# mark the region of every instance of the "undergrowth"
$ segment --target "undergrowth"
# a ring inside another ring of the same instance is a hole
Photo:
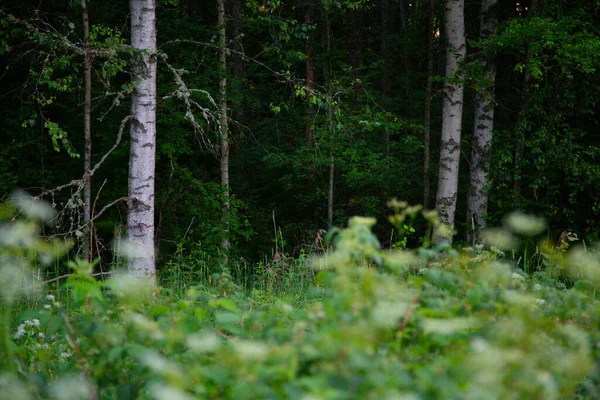
[[[332,251],[293,261],[282,257],[254,266],[235,264],[228,270],[215,267],[217,260],[181,256],[163,269],[158,289],[117,270],[107,280],[89,276],[94,265],[76,260],[69,261],[72,276],[48,285],[39,284],[40,268],[52,265],[68,248],[64,242],[45,242],[38,235],[43,213],[30,212],[32,219],[16,219],[3,225],[0,231],[0,399],[284,399],[550,399],[599,397],[600,309],[596,291],[600,283],[600,264],[595,255],[582,248],[569,249],[546,242],[537,243],[541,263],[526,269],[512,258],[512,250],[543,228],[543,221],[522,214],[509,215],[503,228],[486,232],[487,245],[457,250],[425,239],[420,249],[383,251],[372,231],[374,219],[353,217],[347,228],[331,232]],[[432,224],[431,233],[440,229],[434,214],[393,202],[397,214],[391,220],[399,230],[420,213]]]

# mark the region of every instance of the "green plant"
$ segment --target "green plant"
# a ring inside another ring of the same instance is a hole
[[[240,285],[228,270],[215,270],[196,286],[156,289],[124,273],[115,272],[105,283],[88,276],[90,264],[70,262],[73,273],[67,280],[69,302],[48,295],[32,310],[22,314],[15,325],[2,324],[2,339],[11,350],[10,357],[3,357],[0,391],[25,400],[42,393],[49,398],[66,398],[67,394],[87,398],[140,399],[183,399],[306,398],[339,399],[419,398],[424,399],[589,398],[600,385],[593,368],[600,358],[593,344],[600,336],[600,304],[594,293],[600,282],[600,262],[585,251],[553,252],[550,260],[564,277],[577,278],[582,284],[568,288],[545,270],[531,275],[518,269],[495,248],[462,249],[435,258],[429,254],[440,249],[425,248],[420,251],[383,250],[372,230],[375,219],[355,217],[335,235],[333,249],[322,255],[300,260],[271,260],[280,275],[259,277],[250,291]],[[511,217],[512,223],[501,230],[489,233],[487,239],[508,251],[507,244],[517,245],[516,233],[531,232],[534,220]],[[28,255],[38,244],[37,239],[18,249],[4,241],[2,254]],[[302,283],[297,274],[310,269],[315,276],[305,285],[290,291],[291,286]],[[173,281],[188,279],[185,271],[176,271]],[[3,311],[16,298],[2,297]],[[405,213],[417,216],[418,210],[405,206]]]

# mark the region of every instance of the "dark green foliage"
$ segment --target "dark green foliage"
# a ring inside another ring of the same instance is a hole
[[[233,77],[234,52],[229,58],[229,99],[231,120],[232,258],[256,261],[272,258],[275,252],[296,256],[309,249],[326,226],[330,152],[335,158],[333,224],[340,224],[353,215],[387,216],[386,200],[397,196],[418,204],[422,198],[422,129],[426,74],[426,40],[427,2],[390,2],[390,21],[382,17],[383,2],[315,2],[314,24],[307,26],[304,15],[309,2],[245,1],[242,6],[241,37],[230,38],[231,52],[244,51],[242,75]],[[530,10],[530,2],[501,2],[497,8],[500,24],[498,36],[478,43],[478,2],[470,3],[465,17],[470,57],[465,67],[467,84],[462,154],[470,154],[473,90],[483,85],[476,52],[485,52],[497,61],[495,136],[491,162],[490,223],[498,222],[503,215],[518,207],[547,217],[552,237],[567,229],[588,240],[596,240],[600,208],[597,133],[600,108],[598,101],[600,46],[597,1],[538,0],[535,13]],[[216,97],[220,75],[216,54],[216,4],[204,1],[159,1],[157,12],[159,50],[166,58],[159,58],[156,223],[160,265],[167,266],[171,258],[200,253],[209,258],[220,256],[221,197],[218,155],[209,148],[219,140],[211,97]],[[82,177],[82,108],[82,56],[75,48],[81,45],[81,18],[78,4],[61,1],[19,2],[7,0],[1,5],[0,116],[0,199],[20,186],[37,194]],[[116,51],[112,57],[94,57],[93,98],[93,165],[114,145],[121,122],[129,112],[128,38],[127,3],[90,2],[94,49]],[[95,211],[126,195],[129,138],[126,125],[122,141],[93,176],[93,199],[97,198]],[[94,222],[96,237],[95,254],[108,261],[110,244],[124,229],[127,209],[124,201],[116,203]],[[433,41],[434,75],[442,75],[444,47],[442,4],[436,1],[435,37]],[[436,160],[443,78],[434,76],[432,111],[432,159]],[[170,66],[179,71],[186,86],[193,91],[190,98],[209,112],[191,109],[199,128],[194,130],[184,100],[171,94],[179,88]],[[466,228],[462,223],[469,159],[462,159],[457,227],[460,235]],[[311,45],[316,88],[307,99],[305,84],[307,40]],[[80,221],[77,210],[71,210],[50,233],[71,231]],[[62,208],[72,196],[71,188],[43,196]],[[391,227],[380,225],[374,229],[384,246],[392,246]],[[305,134],[307,120],[316,137],[309,145]],[[327,112],[333,110],[333,127],[329,126]],[[414,228],[421,234],[425,226],[418,224]]]

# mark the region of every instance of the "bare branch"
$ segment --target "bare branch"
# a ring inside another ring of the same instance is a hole
[[[65,274],[45,281],[41,281],[38,283],[45,284],[49,284],[72,276],[76,274]],[[92,277],[110,275],[114,273],[112,271],[108,271],[106,272],[102,272],[90,274],[88,275]]]
[[[190,121],[200,143],[215,156],[219,151],[218,143],[213,143],[196,119],[194,112],[194,108],[200,111],[204,120],[209,124],[213,123],[220,129],[219,112],[219,108],[215,101],[208,91],[199,89],[189,89],[182,77],[187,71],[180,69],[176,69],[167,62],[167,55],[163,53],[161,59],[172,73],[174,77],[177,89],[169,95],[163,97],[163,100],[174,98],[182,100],[186,108],[185,118]],[[207,97],[210,104],[214,109],[214,112],[200,104],[191,97],[193,93],[200,93]]]

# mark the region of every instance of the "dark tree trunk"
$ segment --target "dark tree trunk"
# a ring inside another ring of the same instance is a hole
[[[84,132],[85,139],[84,160],[84,214],[83,218],[84,222],[83,239],[85,257],[88,261],[92,260],[93,253],[92,246],[92,240],[93,230],[91,226],[91,177],[90,173],[92,168],[91,112],[92,87],[92,75],[91,56],[89,47],[90,45],[90,28],[88,8],[86,0],[82,0],[81,7],[82,7],[84,51]]]
[[[310,103],[310,98],[315,85],[315,67],[313,57],[313,46],[312,48],[313,32],[311,29],[305,48],[306,58],[306,92],[307,108],[305,124],[306,140],[309,148],[314,142],[313,115],[314,114]],[[305,25],[312,27],[314,24],[314,18],[315,0],[309,0],[305,14]]]
[[[354,12],[349,47],[350,51],[349,58],[349,62],[350,66],[354,69],[358,68],[362,65],[363,61],[363,33],[364,15],[364,11],[362,7],[358,7]]]
[[[433,38],[435,34],[434,30],[435,8],[435,0],[429,0],[429,4],[427,30],[427,79],[425,97],[424,135],[424,182],[423,205],[426,209],[429,207],[431,194],[430,183],[430,153],[431,119],[432,82],[433,70]]]
[[[232,80],[230,83],[231,94],[230,98],[232,99],[230,106],[232,113],[230,128],[231,137],[231,141],[234,146],[233,150],[234,154],[239,154],[241,146],[239,144],[242,139],[243,131],[244,107],[241,95],[242,91],[242,83],[244,76],[244,65],[242,39],[242,0],[232,0],[228,3],[230,18],[228,21],[228,31],[227,36],[230,41],[232,50],[231,55],[231,74]]]

